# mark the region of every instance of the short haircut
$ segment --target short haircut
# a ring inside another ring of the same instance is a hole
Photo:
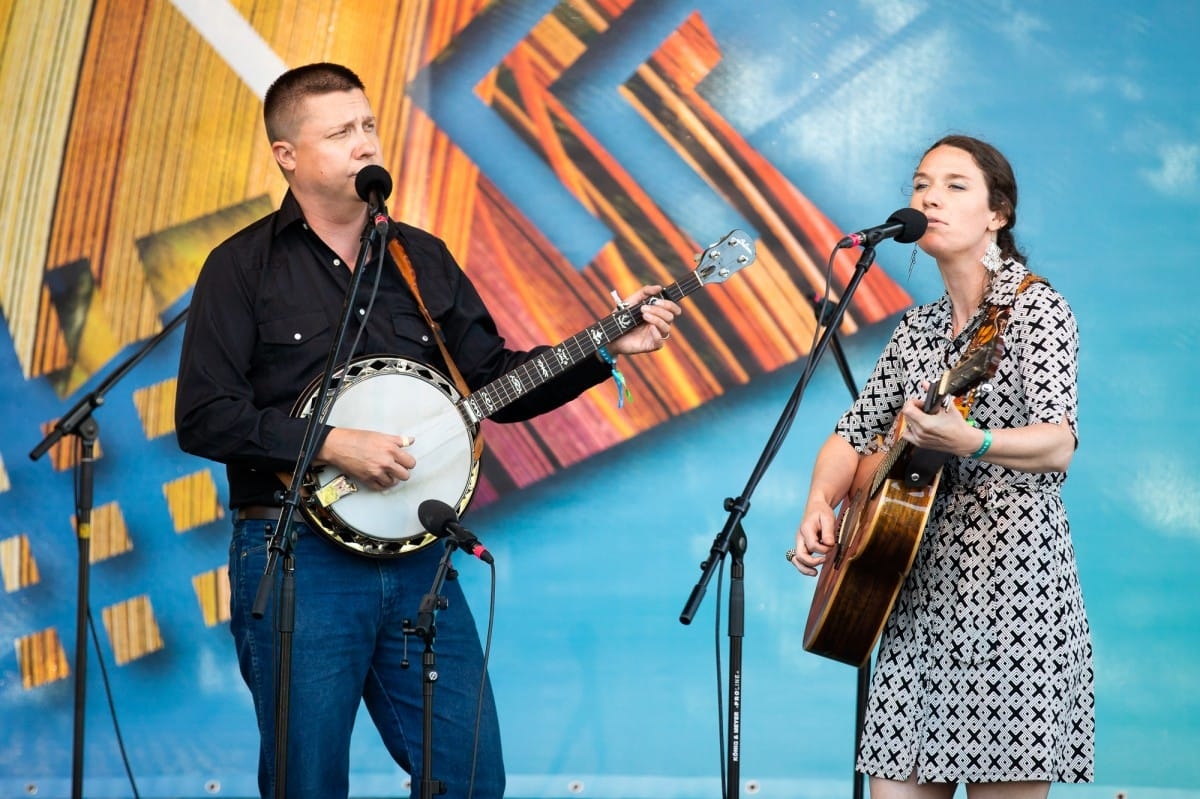
[[[301,66],[285,72],[275,80],[266,92],[263,109],[264,121],[269,141],[287,140],[295,134],[298,123],[297,111],[303,100],[310,96],[365,89],[361,79],[351,70],[341,65],[323,62]]]

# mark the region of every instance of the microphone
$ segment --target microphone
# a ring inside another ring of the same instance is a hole
[[[356,176],[355,183],[356,192],[361,199],[368,204],[368,211],[376,232],[382,237],[386,237],[388,229],[388,220],[385,201],[390,194],[393,186],[392,179],[386,169],[379,165],[369,164],[361,169]]]
[[[883,225],[870,228],[850,234],[838,242],[835,249],[863,246],[873,246],[883,239],[894,238],[900,243],[911,243],[917,241],[925,233],[928,223],[926,216],[916,209],[905,207],[894,212]]]
[[[426,530],[438,537],[450,537],[458,547],[488,564],[494,564],[494,560],[490,552],[481,544],[476,536],[462,525],[454,509],[444,502],[434,499],[422,501],[418,508],[418,519]]]

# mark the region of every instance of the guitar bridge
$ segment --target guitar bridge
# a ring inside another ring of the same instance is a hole
[[[358,486],[343,473],[313,493],[314,500],[320,505],[327,508],[337,501],[344,497],[357,492]]]

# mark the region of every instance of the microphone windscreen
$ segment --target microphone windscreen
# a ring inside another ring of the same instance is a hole
[[[454,510],[446,503],[435,499],[423,500],[418,507],[418,518],[423,528],[430,533],[445,535],[448,525],[458,522],[458,517]]]
[[[898,243],[913,243],[922,237],[926,231],[928,224],[926,215],[910,206],[896,210],[889,218],[887,222],[902,225],[904,229],[894,237]]]
[[[392,178],[384,167],[373,164],[369,164],[361,169],[356,176],[355,183],[356,193],[365,202],[371,202],[370,194],[373,189],[381,200],[388,198],[393,188]]]

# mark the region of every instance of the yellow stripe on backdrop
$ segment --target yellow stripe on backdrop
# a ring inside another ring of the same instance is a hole
[[[0,48],[0,151],[6,154],[0,162],[0,226],[0,309],[8,323],[25,375],[30,377],[42,284],[42,269],[47,260],[47,245],[55,209],[62,164],[61,159],[68,130],[92,3],[65,0],[13,0],[0,4],[0,30],[7,31]]]

